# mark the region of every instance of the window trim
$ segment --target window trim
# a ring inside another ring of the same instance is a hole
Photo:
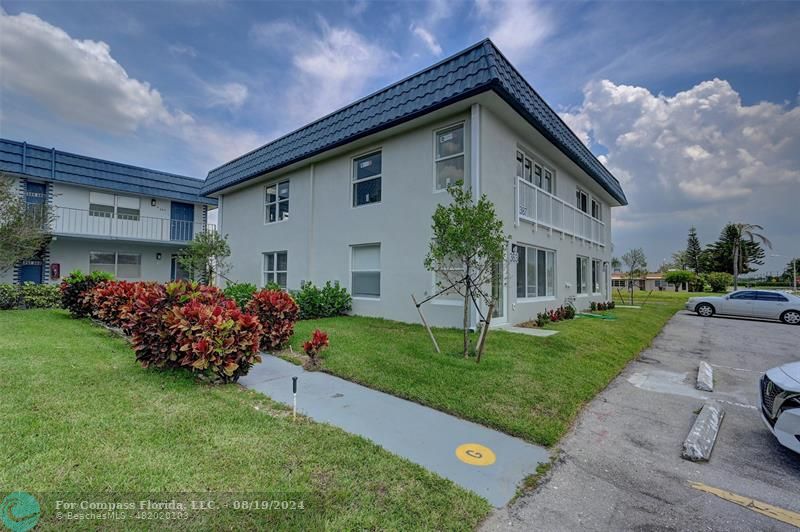
[[[591,296],[603,296],[603,285],[605,284],[603,281],[604,277],[603,272],[603,260],[595,258],[590,258],[592,273],[589,275],[594,276],[594,263],[598,264],[598,269],[597,276],[598,286],[600,290],[594,292],[594,277],[592,279]]]
[[[92,254],[114,254],[113,274],[115,278],[123,279],[142,279],[142,253],[131,252],[127,251],[116,251],[90,250],[88,254],[89,268],[89,272],[92,273],[92,262],[91,260]],[[119,277],[118,271],[119,271],[119,254],[137,256],[138,258],[139,273],[138,277]]]
[[[514,157],[515,175],[516,171],[517,156],[520,154],[523,155],[523,176],[516,176],[514,177],[521,178],[540,190],[557,197],[557,172],[555,166],[549,162],[535,151],[523,144],[518,142],[515,151]],[[544,183],[545,172],[550,172],[551,187],[550,192],[542,186],[536,185],[535,170],[537,165],[541,170],[542,182]],[[531,182],[524,178],[524,169],[525,157],[531,161]]]
[[[267,264],[267,255],[274,255],[273,262],[274,268],[271,272],[274,276],[275,281],[274,282],[280,286],[277,280],[278,278],[278,273],[286,273],[286,287],[280,287],[284,290],[288,290],[288,250],[278,250],[276,251],[266,251],[261,253],[262,259],[261,278],[262,284],[261,286],[265,288],[267,285],[266,277],[268,272],[266,268]],[[277,270],[278,260],[277,255],[281,253],[286,253],[286,270]]]
[[[379,256],[380,258],[382,245],[381,242],[367,242],[369,243],[353,244],[349,245],[350,252],[349,253],[349,287],[351,298],[355,300],[376,301],[380,301],[382,293],[382,283],[383,277],[381,268],[376,270],[372,269],[364,270],[353,270],[353,260],[355,248],[364,247],[372,247],[377,246],[379,250]],[[353,272],[361,272],[372,273],[377,272],[379,275],[379,296],[373,296],[355,295],[353,289]]]
[[[524,279],[525,294],[524,298],[519,296],[517,290],[518,286],[514,286],[514,291],[517,302],[524,303],[551,301],[555,300],[558,296],[558,281],[557,250],[518,242],[514,242],[518,249],[517,254],[517,262],[519,262],[519,248],[523,246],[526,250],[526,262],[529,250],[534,250],[538,252],[540,250],[545,252],[545,291],[547,291],[547,277],[546,275],[547,253],[552,253],[553,259],[553,295],[546,295],[528,296],[527,262],[525,265],[525,281]],[[519,279],[515,279],[515,283],[519,283]]]
[[[350,157],[350,178],[349,182],[350,194],[350,207],[353,209],[378,205],[383,203],[383,157],[383,146],[378,146]],[[365,182],[376,178],[381,178],[381,200],[379,201],[366,203],[361,205],[355,205],[355,184]],[[367,157],[377,153],[381,153],[381,171],[378,175],[359,180],[356,180],[355,164],[356,160]]]
[[[591,260],[590,257],[576,254],[576,260],[580,259],[586,261],[586,269],[582,268],[583,272],[583,277],[586,282],[586,291],[582,292],[580,279],[578,279],[578,271],[576,267],[576,297],[587,297],[591,294],[590,289],[591,279],[590,266],[589,264]],[[589,278],[586,280],[587,274]]]
[[[287,215],[290,215],[291,211],[291,178],[278,178],[269,181],[264,184],[262,198],[263,216],[262,218],[264,227],[265,226],[284,222],[289,220],[290,216],[276,220],[271,222],[267,220],[269,205],[276,204],[276,219],[279,213],[279,205],[282,201],[287,203],[288,209]],[[277,194],[274,202],[267,202],[267,189],[271,186],[279,187],[284,182],[288,184],[289,188],[289,196],[284,200],[279,200]]]
[[[437,194],[447,191],[447,188],[437,188],[437,163],[451,158],[460,157],[464,157],[464,173],[463,184],[466,185],[468,172],[467,157],[467,133],[466,120],[461,120],[441,127],[434,128],[432,131],[433,138],[432,147],[433,160],[432,169],[433,174],[432,179],[433,193]],[[461,126],[463,131],[463,152],[440,158],[437,158],[437,137],[439,133],[459,126]]]

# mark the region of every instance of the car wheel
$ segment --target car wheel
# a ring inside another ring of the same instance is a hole
[[[781,315],[780,320],[784,323],[792,325],[800,325],[800,311],[792,310],[788,310]]]
[[[715,311],[713,306],[707,303],[702,303],[697,306],[695,310],[696,310],[697,314],[703,317],[709,317],[713,316]]]

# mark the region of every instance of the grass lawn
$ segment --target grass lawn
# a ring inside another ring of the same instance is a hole
[[[184,373],[140,369],[127,342],[84,320],[72,320],[64,311],[0,311],[0,450],[0,497],[13,490],[25,490],[48,500],[71,492],[76,500],[112,500],[108,492],[133,494],[133,501],[161,491],[169,501],[171,492],[204,492],[226,498],[218,492],[250,494],[245,499],[303,499],[306,510],[235,510],[193,511],[189,521],[126,523],[129,528],[148,529],[169,525],[181,528],[228,529],[472,529],[490,510],[488,502],[366,441],[335,428],[303,419],[293,424],[289,410],[236,385],[214,387],[198,384]],[[51,508],[44,506],[42,519],[44,524],[56,525]],[[107,523],[74,522],[73,527],[104,528]],[[346,334],[335,332],[334,344],[344,345]]]
[[[596,395],[621,371],[623,367],[651,342],[671,316],[682,307],[687,296],[666,298],[641,310],[615,308],[616,321],[582,318],[545,326],[560,333],[546,338],[496,331],[489,334],[483,359],[479,365],[460,356],[461,330],[436,328],[435,333],[443,353],[436,354],[423,326],[363,317],[342,317],[298,322],[292,348],[297,351],[315,328],[326,330],[330,335],[331,346],[325,353],[324,370],[350,380],[406,398],[544,445],[554,445],[569,427],[582,405]]]

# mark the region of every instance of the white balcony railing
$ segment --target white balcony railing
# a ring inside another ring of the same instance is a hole
[[[175,220],[143,216],[116,215],[112,213],[100,212],[58,206],[54,208],[55,217],[52,226],[52,232],[58,234],[120,239],[171,242],[186,242],[192,240],[195,234],[206,231],[215,231],[215,226],[211,224],[197,223],[193,221]]]
[[[600,245],[605,246],[607,237],[606,227],[604,223],[581,211],[571,204],[535,186],[524,179],[518,178],[516,193],[517,199],[517,219],[536,224]]]

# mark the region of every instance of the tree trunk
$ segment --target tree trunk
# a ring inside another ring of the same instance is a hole
[[[468,358],[469,338],[469,308],[470,286],[470,276],[468,265],[466,269],[466,287],[464,301],[463,328],[463,354],[464,358]]]
[[[734,291],[739,289],[738,288],[739,263],[740,245],[739,241],[735,241],[733,251],[733,275]]]

